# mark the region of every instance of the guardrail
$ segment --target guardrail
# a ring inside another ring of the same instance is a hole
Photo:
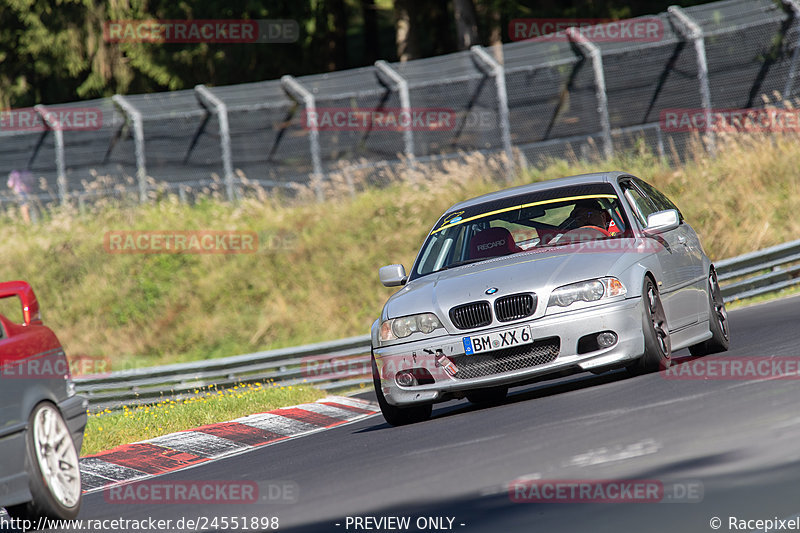
[[[215,359],[153,367],[131,369],[113,372],[106,375],[97,375],[75,378],[76,390],[89,399],[91,411],[96,412],[108,408],[113,409],[121,406],[155,402],[168,398],[177,399],[194,395],[195,390],[212,386],[223,388],[241,383],[278,383],[282,386],[306,384],[325,390],[343,389],[371,382],[369,334],[339,340]]]
[[[775,291],[800,283],[800,264],[792,264],[800,261],[800,239],[721,261],[715,264],[723,296],[727,302],[747,298]]]
[[[123,404],[137,404],[154,402],[167,398],[179,398],[192,395],[194,390],[210,386],[225,387],[240,383],[273,382],[284,386],[306,384],[327,390],[348,388],[371,382],[369,334],[339,340],[210,360],[120,371],[106,375],[79,377],[75,379],[77,391],[89,397],[91,411],[118,407]],[[725,260],[715,263],[723,295],[728,302],[767,293],[800,283],[800,240],[798,240]]]

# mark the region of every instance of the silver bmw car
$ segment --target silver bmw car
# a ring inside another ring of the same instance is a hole
[[[431,415],[433,403],[464,397],[474,403],[492,403],[504,400],[509,387],[583,371],[598,373],[623,367],[634,375],[669,367],[673,351],[688,347],[694,356],[728,350],[730,327],[713,265],[702,249],[700,241],[675,204],[646,182],[622,171],[574,176],[499,191],[453,205],[434,225],[408,273],[401,264],[380,268],[380,280],[386,287],[403,286],[386,302],[380,318],[372,326],[372,370],[378,400],[387,423],[397,425],[423,421]]]

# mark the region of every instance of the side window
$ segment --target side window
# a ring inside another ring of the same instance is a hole
[[[626,198],[633,209],[637,219],[641,222],[642,227],[646,226],[647,217],[651,214],[659,210],[653,202],[643,194],[629,181],[624,181],[619,183],[623,189]]]
[[[678,211],[681,222],[683,221],[683,215],[674,203],[662,193],[649,184],[639,179],[636,179],[636,184],[651,198],[658,208],[660,210],[674,209]]]

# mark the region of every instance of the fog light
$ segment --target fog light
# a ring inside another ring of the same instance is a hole
[[[612,332],[603,332],[597,335],[597,343],[600,348],[605,348],[609,347],[613,345],[617,342],[617,335]]]
[[[411,371],[401,371],[396,374],[396,381],[398,385],[405,387],[413,386],[416,381],[414,376]]]

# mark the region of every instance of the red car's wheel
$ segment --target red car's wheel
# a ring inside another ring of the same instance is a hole
[[[26,466],[29,477],[30,491],[34,499],[28,503],[7,507],[8,514],[14,517],[29,519],[41,517],[48,517],[58,519],[71,519],[77,516],[81,501],[81,485],[78,455],[68,428],[57,407],[49,402],[43,402],[37,405],[30,417],[29,426],[26,432]]]

